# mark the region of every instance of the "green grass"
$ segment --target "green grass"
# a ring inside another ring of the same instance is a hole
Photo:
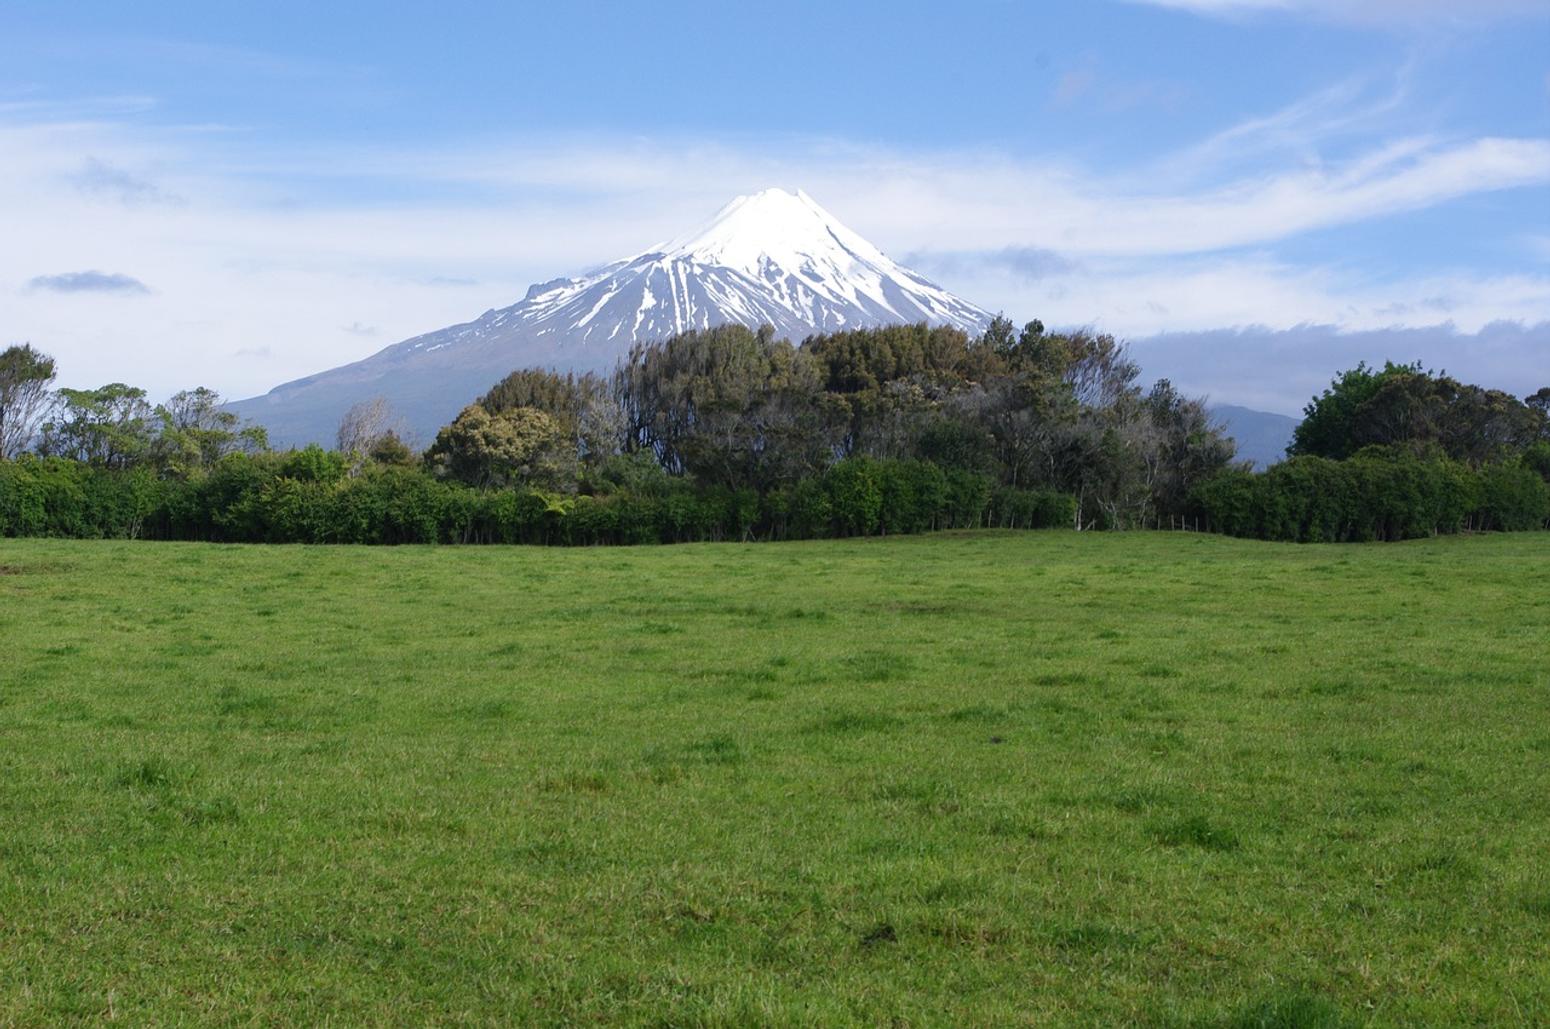
[[[636,549],[344,549],[0,540],[0,1023],[91,1022],[776,1024],[1529,1025],[1550,1023],[1550,536],[1538,534],[1345,547],[1282,546],[1191,535],[1038,533]]]

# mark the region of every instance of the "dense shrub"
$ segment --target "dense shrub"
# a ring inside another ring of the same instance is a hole
[[[837,463],[825,476],[825,484],[829,495],[833,534],[839,536],[868,535],[879,532],[883,500],[883,474],[878,463],[866,458],[852,458]]]
[[[1343,461],[1311,456],[1288,459],[1259,474],[1235,470],[1204,483],[1192,493],[1192,505],[1208,529],[1225,534],[1283,541],[1324,542],[1401,540],[1474,529],[1511,531],[1538,528],[1550,517],[1550,488],[1526,462],[1489,464],[1477,469],[1435,453],[1419,453],[1399,447],[1370,447]]]
[[[1480,475],[1479,514],[1483,528],[1505,531],[1523,531],[1541,528],[1550,518],[1550,488],[1536,470],[1521,464],[1488,466]]]
[[[41,458],[25,455],[15,462],[0,461],[0,535],[87,538],[135,538],[143,535],[161,505],[164,485],[142,470],[115,472],[60,458]]]
[[[991,495],[987,524],[1003,528],[1026,529],[1060,528],[1074,525],[1076,514],[1076,499],[1068,494],[1042,490],[1019,490],[999,487]]]
[[[347,471],[347,460],[344,454],[325,450],[315,443],[302,449],[289,452],[282,456],[279,472],[282,477],[307,482],[335,483],[344,478]]]
[[[1522,465],[1534,471],[1546,482],[1550,484],[1550,440],[1541,440],[1526,449],[1522,456]]]
[[[1198,486],[1190,496],[1196,519],[1204,519],[1204,527],[1212,531],[1239,537],[1264,537],[1261,527],[1261,513],[1264,507],[1265,477],[1243,469],[1236,469],[1227,472]]]
[[[961,468],[949,468],[947,472],[946,519],[940,528],[976,528],[982,525],[990,500],[993,481],[988,476]]]
[[[682,477],[640,475],[625,461],[613,479],[600,478],[598,492],[577,495],[526,488],[479,490],[414,467],[372,466],[355,478],[327,452],[313,448],[282,455],[231,454],[201,475],[185,479],[157,479],[146,470],[111,471],[68,460],[30,457],[0,464],[0,535],[182,539],[227,542],[394,544],[421,543],[519,543],[577,545],[800,538],[907,533],[985,525],[1028,529],[1071,524],[1075,501],[1060,493],[992,489],[989,477],[959,469],[946,471],[929,462],[851,458],[823,473],[762,496],[751,488],[701,487]]]

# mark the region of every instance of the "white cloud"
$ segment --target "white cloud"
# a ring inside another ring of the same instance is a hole
[[[411,152],[338,148],[267,155],[237,134],[143,127],[77,117],[0,122],[0,205],[13,246],[0,248],[0,342],[27,339],[58,357],[68,385],[132,380],[161,395],[199,383],[238,397],[367,355],[379,345],[461,321],[517,299],[529,284],[637,252],[705,218],[733,195],[773,185],[800,186],[890,253],[957,255],[958,266],[939,271],[945,285],[984,305],[1053,323],[1092,322],[1130,335],[1251,323],[1287,326],[1310,320],[1353,326],[1454,322],[1467,328],[1501,316],[1535,322],[1550,316],[1550,286],[1544,276],[1445,275],[1418,282],[1355,282],[1345,269],[1292,268],[1263,257],[1212,256],[1223,249],[1268,245],[1300,232],[1424,208],[1481,191],[1550,183],[1550,140],[1407,138],[1369,146],[1341,161],[1312,160],[1221,179],[1244,153],[1293,136],[1316,156],[1322,136],[1350,122],[1352,107],[1383,105],[1349,89],[1220,134],[1149,176],[1107,177],[1049,160],[1023,160],[990,151],[907,153],[820,140],[766,139],[739,146],[684,139],[626,140],[573,137]],[[131,303],[91,303],[25,285],[62,269],[121,269],[157,288]],[[436,198],[371,204],[353,198],[377,179],[391,180],[394,195]]]
[[[371,160],[379,171],[508,190],[515,197],[541,191],[546,211],[587,205],[582,217],[598,221],[619,217],[621,227],[658,226],[649,241],[679,233],[686,219],[701,218],[731,195],[772,184],[801,185],[856,228],[898,251],[1040,245],[1073,254],[1125,255],[1197,253],[1276,241],[1294,234],[1432,206],[1461,196],[1500,189],[1550,183],[1550,139],[1495,138],[1452,143],[1415,137],[1375,146],[1344,161],[1312,164],[1181,191],[1154,192],[1139,188],[1141,171],[1129,181],[1112,181],[1044,160],[1019,160],[992,152],[906,153],[795,141],[758,153],[711,145],[640,144],[622,154],[610,144],[574,141],[543,148],[461,152],[432,159],[377,156]],[[504,210],[524,218],[539,213],[530,201],[513,200]],[[347,157],[332,154],[325,162],[349,168]]]
[[[1309,323],[1329,324],[1356,331],[1450,323],[1469,333],[1501,319],[1529,323],[1550,319],[1550,274],[1483,275],[1464,271],[1394,281],[1365,278],[1342,266],[1291,267],[1262,256],[1088,261],[1068,274],[1048,277],[1031,286],[1009,274],[982,280],[987,303],[1012,313],[1036,315],[1051,325],[1096,325],[1121,335],[1142,336],[1164,331],[1202,331],[1238,325],[1262,325],[1278,330]]]
[[[1303,324],[1284,329],[1250,326],[1236,329],[1175,333],[1135,341],[1133,351],[1150,376],[1166,376],[1187,393],[1208,395],[1217,403],[1231,403],[1295,416],[1306,402],[1324,388],[1338,371],[1354,367],[1358,363],[1411,362],[1523,398],[1550,382],[1550,367],[1544,359],[1550,348],[1550,322],[1526,325],[1510,322],[1491,322],[1469,333],[1455,325],[1445,322],[1433,325],[1355,331],[1327,324]]]

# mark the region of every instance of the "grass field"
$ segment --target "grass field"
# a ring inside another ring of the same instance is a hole
[[[1550,1024],[1550,535],[1534,534],[1347,547],[1283,546],[1190,535],[955,534],[867,541],[626,549],[347,549],[0,540],[0,1022],[460,1022],[1353,1025]]]

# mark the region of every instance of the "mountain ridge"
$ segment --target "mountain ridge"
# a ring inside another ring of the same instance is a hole
[[[1223,423],[1227,435],[1234,439],[1237,447],[1237,459],[1251,461],[1256,468],[1263,469],[1284,459],[1300,419],[1281,414],[1265,412],[1230,404],[1213,404],[1209,409],[1212,416]]]

